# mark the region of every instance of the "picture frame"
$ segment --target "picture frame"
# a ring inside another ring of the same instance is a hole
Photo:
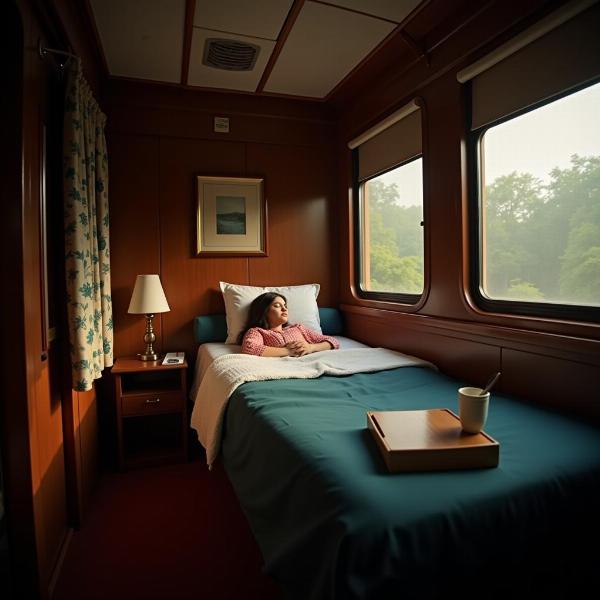
[[[198,175],[196,179],[197,197],[196,228],[197,233],[196,256],[201,257],[250,256],[267,256],[267,218],[266,201],[264,193],[264,177],[227,177]]]

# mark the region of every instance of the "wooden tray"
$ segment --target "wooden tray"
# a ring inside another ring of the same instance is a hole
[[[367,412],[367,424],[382,454],[389,472],[428,471],[496,467],[499,461],[499,443],[483,432],[476,434],[463,433],[458,416],[448,409],[431,409],[433,410],[403,411]]]

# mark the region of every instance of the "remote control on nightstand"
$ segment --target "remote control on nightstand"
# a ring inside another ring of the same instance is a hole
[[[184,352],[170,352],[165,355],[162,364],[164,365],[168,365],[183,364],[184,360],[185,360],[185,356]]]

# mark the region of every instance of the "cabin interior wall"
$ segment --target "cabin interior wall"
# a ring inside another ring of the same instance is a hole
[[[39,592],[42,597],[49,595],[52,576],[67,536],[69,526],[67,511],[61,399],[51,379],[51,372],[60,357],[51,349],[44,355],[42,335],[43,328],[42,263],[42,228],[41,209],[43,197],[44,141],[44,128],[49,135],[53,128],[52,120],[53,66],[41,61],[36,52],[37,41],[45,36],[43,26],[34,8],[27,3],[20,5],[24,31],[22,118],[22,165],[23,173],[21,246],[16,250],[22,256],[23,272],[23,294],[24,358],[26,365],[25,393],[27,398],[28,468],[31,480],[29,492],[33,507],[32,522],[28,525],[35,534],[34,550],[27,559],[28,568],[36,571],[34,580],[39,586]],[[22,525],[23,516],[15,515],[17,527]],[[46,200],[50,203],[56,201],[49,194]],[[9,513],[9,527],[12,527],[12,514]],[[13,426],[21,426],[25,424],[13,422]]]
[[[71,392],[70,375],[65,369],[65,340],[62,313],[64,306],[64,279],[60,265],[62,242],[61,146],[63,78],[53,57],[39,58],[38,42],[51,47],[72,48],[84,58],[88,50],[81,45],[81,36],[73,44],[70,39],[71,27],[65,28],[63,18],[77,28],[77,9],[74,3],[62,3],[58,6],[33,0],[18,0],[3,3],[3,10],[14,12],[15,19],[2,19],[2,27],[11,27],[10,32],[2,31],[3,42],[18,39],[18,46],[4,53],[13,61],[6,73],[8,104],[2,118],[8,120],[3,128],[3,167],[8,166],[6,185],[5,217],[4,256],[9,257],[6,295],[11,305],[7,309],[11,357],[1,363],[7,369],[2,415],[3,445],[4,482],[13,592],[22,597],[49,597],[72,527],[77,525],[98,476],[95,392],[82,393]],[[99,73],[95,63],[83,58],[84,73],[97,84]],[[10,144],[13,126],[17,140]]]
[[[353,91],[336,116],[328,105],[231,94],[210,94],[115,81],[104,86],[94,44],[71,1],[16,0],[23,27],[23,85],[19,101],[22,113],[20,169],[18,205],[9,210],[11,236],[5,237],[5,249],[16,240],[14,301],[19,305],[10,330],[16,337],[12,350],[22,355],[21,369],[11,371],[12,408],[3,410],[3,432],[10,430],[10,439],[3,439],[3,471],[9,484],[20,472],[21,482],[6,494],[15,544],[10,547],[18,568],[13,572],[26,594],[47,597],[71,525],[80,517],[97,479],[97,441],[96,392],[78,393],[52,382],[52,369],[62,372],[56,361],[42,359],[42,331],[40,224],[41,151],[40,127],[48,110],[49,63],[41,62],[36,49],[40,39],[71,47],[84,59],[84,70],[109,117],[111,239],[116,356],[138,353],[143,335],[143,319],[126,313],[136,274],[159,273],[172,309],[155,320],[160,351],[185,350],[191,358],[195,354],[191,325],[194,315],[224,311],[217,283],[221,280],[250,285],[321,283],[320,306],[343,306],[349,335],[375,345],[385,345],[432,359],[447,373],[478,384],[493,370],[504,370],[500,389],[557,407],[598,414],[594,401],[600,381],[600,333],[597,326],[491,315],[473,309],[465,293],[467,243],[464,221],[467,203],[463,88],[455,80],[455,72],[469,60],[510,36],[512,24],[528,18],[544,2],[488,3],[459,33],[430,53],[430,67],[419,61],[401,73],[388,69],[375,83]],[[361,300],[354,292],[350,155],[345,142],[417,94],[423,98],[427,115],[425,148],[427,248],[430,271],[427,299],[418,312],[406,311],[405,307]],[[196,206],[194,178],[198,175],[265,176],[268,207],[269,256],[265,258],[199,258],[194,255]],[[568,391],[574,375],[589,401],[575,407]],[[230,116],[231,135],[213,133],[212,117]],[[58,15],[60,27],[52,27]]]
[[[172,312],[156,315],[155,329],[159,351],[186,351],[192,361],[195,355],[191,324],[195,315],[224,312],[219,280],[248,285],[293,285],[316,282],[322,286],[318,301],[321,306],[337,305],[337,228],[335,216],[335,162],[333,158],[334,121],[324,112],[295,102],[235,96],[158,90],[152,85],[112,82],[108,91],[109,131],[108,140],[111,177],[111,243],[115,336],[115,356],[133,355],[141,350],[144,327],[143,317],[126,313],[137,273],[159,273]],[[267,207],[268,257],[196,257],[196,196],[195,179],[196,175],[264,176]],[[230,116],[230,135],[213,132],[213,116]]]
[[[600,385],[600,329],[598,325],[483,313],[472,304],[467,290],[469,242],[466,229],[468,193],[467,189],[465,89],[456,79],[457,71],[513,35],[515,21],[523,20],[517,29],[533,19],[537,3],[529,2],[520,7],[495,4],[472,19],[457,36],[451,37],[429,54],[429,66],[423,59],[401,73],[388,72],[386,77],[356,93],[352,100],[341,107],[338,135],[340,213],[344,216],[340,228],[340,296],[350,334],[370,344],[384,345],[427,358],[437,363],[444,372],[473,384],[483,384],[492,372],[502,370],[504,374],[498,389],[559,409],[600,419],[600,404],[591,392],[585,400],[575,401],[570,392],[572,373],[579,372],[582,386],[591,391]],[[424,209],[427,276],[424,303],[416,310],[409,306],[363,299],[357,295],[354,268],[353,214],[351,160],[347,141],[414,97],[420,97],[424,104]],[[530,372],[553,373],[552,377],[538,377],[535,386],[528,384]]]
[[[5,288],[2,297],[2,311],[4,315],[3,331],[6,342],[1,347],[0,371],[3,383],[3,395],[0,401],[0,448],[2,464],[2,543],[0,575],[0,590],[9,597],[17,581],[24,580],[26,591],[35,594],[39,588],[39,580],[34,522],[34,510],[28,425],[27,378],[25,357],[26,349],[24,329],[24,273],[22,252],[14,250],[21,248],[23,243],[23,222],[21,168],[23,144],[21,126],[22,115],[24,23],[17,6],[2,2],[0,6],[0,45],[3,55],[15,57],[6,66],[3,79],[3,92],[0,97],[0,193],[6,226],[1,238],[0,267]]]

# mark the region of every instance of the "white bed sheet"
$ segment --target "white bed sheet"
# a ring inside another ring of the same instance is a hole
[[[208,368],[217,357],[227,354],[235,354],[241,352],[241,346],[237,345],[221,343],[203,343],[198,348],[193,384],[190,393],[190,399],[194,402],[202,380]],[[333,336],[340,342],[340,349],[365,348],[369,346],[355,340],[342,336]]]

